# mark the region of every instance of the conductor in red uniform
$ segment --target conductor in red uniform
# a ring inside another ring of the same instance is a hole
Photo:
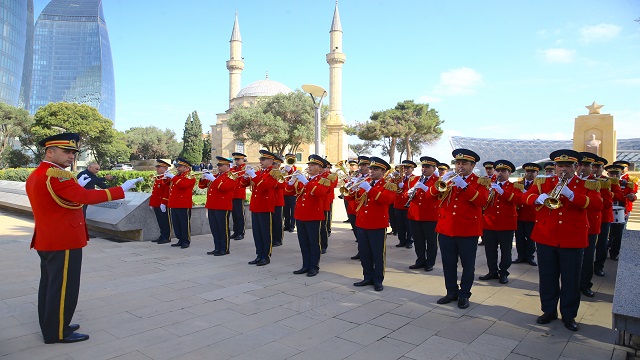
[[[183,249],[190,247],[190,226],[191,210],[193,205],[192,194],[197,179],[190,176],[192,164],[183,158],[177,158],[176,163],[177,175],[168,172],[164,175],[170,180],[170,192],[168,205],[170,209],[172,221],[172,225],[178,242],[170,245],[174,247],[180,247]]]
[[[161,244],[169,243],[171,240],[171,229],[170,216],[168,210],[168,204],[170,181],[164,175],[170,166],[170,164],[161,159],[157,159],[155,168],[157,173],[154,178],[154,182],[152,192],[149,201],[149,207],[153,210],[159,226],[160,231],[160,235],[154,242]]]
[[[82,188],[90,179],[86,175],[77,180],[72,173],[64,170],[72,164],[79,149],[79,135],[74,133],[63,133],[40,140],[39,145],[45,148],[44,159],[26,180],[26,192],[32,207],[35,225],[31,248],[36,249],[40,258],[41,277],[38,292],[38,312],[39,322],[45,343],[68,343],[89,340],[89,335],[76,333],[80,325],[70,323],[76,308],[79,291],[82,257],[82,248],[86,246],[89,237],[82,209],[82,204],[94,204],[124,198],[124,192],[134,187],[141,178],[129,180],[119,186],[106,189],[90,190]]]

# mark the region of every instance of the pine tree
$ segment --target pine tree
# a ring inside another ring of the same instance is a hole
[[[194,165],[200,163],[202,159],[202,150],[203,146],[202,133],[202,126],[196,110],[187,117],[185,124],[183,136],[183,148],[179,156],[185,159]]]

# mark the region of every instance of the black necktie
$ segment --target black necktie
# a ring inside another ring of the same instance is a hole
[[[526,190],[530,187],[531,183],[531,181],[526,181],[525,184],[524,189]]]
[[[500,182],[499,185],[502,189],[503,185],[502,182],[501,184]]]
[[[371,183],[371,187],[373,187],[375,185],[376,181],[377,180],[373,180]]]

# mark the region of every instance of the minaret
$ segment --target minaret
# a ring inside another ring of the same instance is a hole
[[[342,66],[346,60],[346,56],[342,51],[342,29],[339,15],[338,2],[336,1],[330,33],[330,51],[326,56],[326,60],[330,67],[329,78],[329,112],[327,122],[327,126],[328,134],[325,147],[327,158],[330,162],[334,163],[340,160],[346,160],[348,153],[348,146],[346,133],[344,131],[345,124],[342,113]]]
[[[229,71],[229,101],[236,97],[241,88],[241,73],[244,68],[244,62],[242,56],[242,44],[238,21],[237,11],[236,14],[231,37],[230,42],[230,60],[226,61],[226,66]]]

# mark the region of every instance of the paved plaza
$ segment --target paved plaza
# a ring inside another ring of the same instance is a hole
[[[286,233],[283,246],[274,248],[271,264],[261,267],[247,265],[256,256],[250,230],[244,240],[231,241],[230,255],[219,257],[205,255],[213,246],[211,235],[194,236],[191,248],[183,249],[147,242],[116,242],[97,237],[85,248],[79,302],[73,322],[81,325],[79,332],[91,334],[90,340],[73,344],[43,345],[37,318],[37,292],[39,276],[39,261],[36,251],[29,250],[33,221],[28,217],[0,210],[0,250],[2,254],[0,286],[0,356],[4,359],[75,359],[79,360],[122,359],[350,359],[625,359],[627,349],[613,345],[617,334],[611,327],[611,312],[617,263],[607,260],[604,278],[594,277],[596,298],[582,300],[577,320],[581,329],[576,334],[565,329],[560,320],[541,327],[535,321],[540,312],[537,268],[526,264],[512,264],[509,284],[501,285],[496,281],[476,281],[472,289],[471,306],[462,311],[455,304],[437,305],[435,301],[445,293],[440,259],[431,273],[407,269],[415,260],[414,249],[396,248],[397,237],[387,237],[386,273],[383,292],[374,292],[373,287],[357,288],[351,284],[363,278],[360,263],[349,258],[356,253],[356,245],[340,203],[336,202],[336,211],[327,254],[322,256],[319,276],[292,275],[302,265],[296,233]],[[476,277],[487,272],[484,248],[479,246],[476,264]]]

